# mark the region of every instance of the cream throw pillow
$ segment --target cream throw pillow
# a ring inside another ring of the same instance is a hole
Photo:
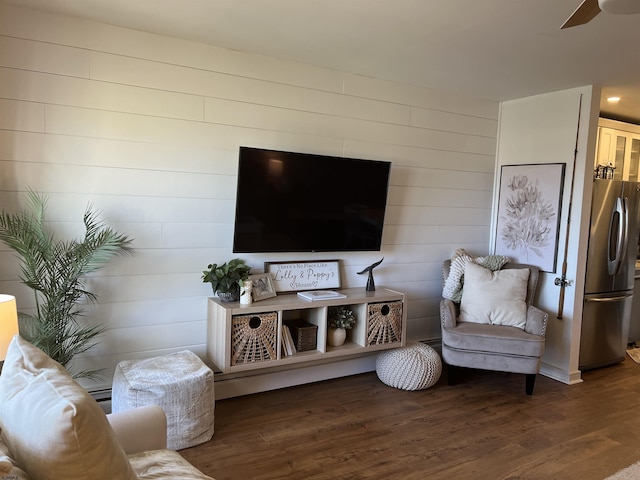
[[[478,257],[474,257],[469,254],[463,249],[457,249],[452,257],[448,275],[444,283],[443,288],[442,296],[456,303],[460,303],[462,297],[464,278],[464,271],[466,264],[472,262],[494,271],[499,269],[509,262],[509,258],[501,255],[491,255]]]
[[[104,413],[97,403],[76,381],[71,378],[62,366],[48,357],[43,352],[20,337],[16,335],[10,344],[0,379],[0,427],[2,431],[2,439],[19,465],[25,469],[30,477],[39,480],[132,480],[137,479],[124,452],[117,442]]]
[[[526,322],[526,299],[529,274],[529,269],[506,269],[493,272],[490,270],[470,262],[465,267],[465,279],[460,310],[459,321],[475,323],[512,326],[524,329]]]

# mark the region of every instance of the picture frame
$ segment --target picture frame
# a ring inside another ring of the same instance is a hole
[[[258,274],[250,275],[249,278],[252,284],[252,289],[251,287],[253,301],[259,301],[276,296],[276,292],[271,274],[267,273]]]
[[[546,163],[541,164],[503,165],[501,169],[495,239],[495,254],[508,256],[513,262],[535,265],[543,272],[556,273],[562,201],[566,163]]]
[[[272,275],[276,291],[281,293],[313,290],[330,289],[340,288],[341,284],[340,273],[340,260],[313,260],[306,261],[265,262],[265,266],[264,270]]]

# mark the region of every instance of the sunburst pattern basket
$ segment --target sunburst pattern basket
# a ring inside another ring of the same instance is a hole
[[[268,360],[275,360],[277,357],[277,315],[274,311],[269,313],[262,313],[255,315],[240,315],[232,317],[232,329],[231,333],[232,351],[231,365],[258,362]]]
[[[378,303],[373,303],[368,305],[367,341],[368,345],[392,343],[393,342],[400,342],[402,339],[402,311],[403,305],[401,301],[396,302]]]

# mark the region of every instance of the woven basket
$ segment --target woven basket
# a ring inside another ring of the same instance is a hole
[[[277,316],[276,312],[271,312],[254,315],[240,315],[232,317],[232,328],[231,332],[232,352],[231,365],[259,362],[269,360],[275,360],[277,357]]]
[[[402,339],[402,312],[403,304],[401,300],[396,302],[380,303],[373,303],[368,305],[367,341],[368,345],[392,343],[393,342],[400,342]]]
[[[297,351],[304,351],[315,350],[317,347],[317,326],[301,319],[297,319],[293,320],[288,320],[283,323],[290,329],[293,339]]]

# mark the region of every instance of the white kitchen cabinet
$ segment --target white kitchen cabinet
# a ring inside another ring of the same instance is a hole
[[[598,141],[594,166],[596,169],[600,164],[606,166],[611,164],[615,167],[614,174],[614,179],[618,180],[639,181],[640,163],[640,126],[605,119],[601,119],[599,123],[598,136]]]

